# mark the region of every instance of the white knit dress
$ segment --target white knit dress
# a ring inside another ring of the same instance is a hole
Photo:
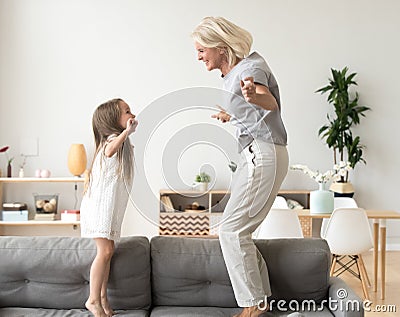
[[[82,200],[80,211],[81,215],[81,236],[93,238],[106,238],[110,240],[119,241],[121,234],[121,227],[130,192],[132,186],[132,182],[125,182],[123,177],[118,174],[118,159],[116,154],[109,158],[104,155],[104,151],[102,149],[96,156],[92,169],[90,185]]]

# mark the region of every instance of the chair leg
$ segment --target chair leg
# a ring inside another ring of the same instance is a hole
[[[361,255],[359,255],[359,258],[361,266],[362,269],[366,278],[367,283],[369,287],[371,287],[371,283],[365,267],[365,264]]]
[[[359,255],[356,261],[356,263],[360,276],[361,282],[364,295],[364,298],[367,300],[369,300],[369,295],[366,283],[366,278],[363,271],[361,267],[362,266],[359,259]]]
[[[337,255],[334,255],[333,253],[332,257],[332,261],[331,265],[330,276],[333,276],[334,274],[334,272],[337,260]]]

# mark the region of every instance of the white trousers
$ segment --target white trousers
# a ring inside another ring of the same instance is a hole
[[[257,305],[271,295],[271,291],[267,267],[265,262],[252,240],[252,234],[268,214],[288,170],[288,153],[286,147],[258,140],[254,140],[251,144],[242,151],[242,157],[231,188],[231,195],[224,212],[219,231],[219,237],[222,251],[237,302],[240,307],[249,307]]]

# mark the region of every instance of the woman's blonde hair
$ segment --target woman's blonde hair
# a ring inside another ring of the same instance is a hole
[[[229,65],[234,66],[240,60],[249,55],[253,40],[252,35],[247,31],[222,17],[205,17],[192,33],[192,38],[201,45],[208,48],[219,48],[225,50]]]
[[[92,169],[95,157],[103,148],[109,137],[113,135],[117,136],[124,131],[124,129],[119,122],[122,112],[120,103],[125,101],[119,98],[115,98],[106,102],[97,107],[92,118],[92,125],[96,148],[91,168]],[[119,162],[118,173],[120,175],[130,182],[133,177],[133,153],[129,138],[126,138],[121,148],[117,152],[117,157]],[[90,174],[88,182],[90,183]]]

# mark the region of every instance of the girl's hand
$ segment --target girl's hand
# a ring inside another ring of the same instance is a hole
[[[217,106],[221,111],[218,113],[211,116],[212,118],[216,118],[217,120],[221,120],[222,123],[225,123],[230,121],[231,117],[230,115],[226,113],[225,109],[219,106]]]
[[[244,97],[247,102],[252,103],[256,103],[256,86],[254,83],[254,77],[246,77],[245,79],[240,81],[241,90]]]
[[[126,129],[121,133],[117,136],[108,141],[105,146],[104,153],[106,157],[111,157],[121,148],[123,144],[130,134],[131,134],[135,131],[138,124],[138,121],[134,118],[129,118],[126,123]]]
[[[128,134],[129,135],[135,132],[136,128],[138,124],[138,121],[136,119],[132,118],[130,118],[129,120],[128,118],[126,130]]]

